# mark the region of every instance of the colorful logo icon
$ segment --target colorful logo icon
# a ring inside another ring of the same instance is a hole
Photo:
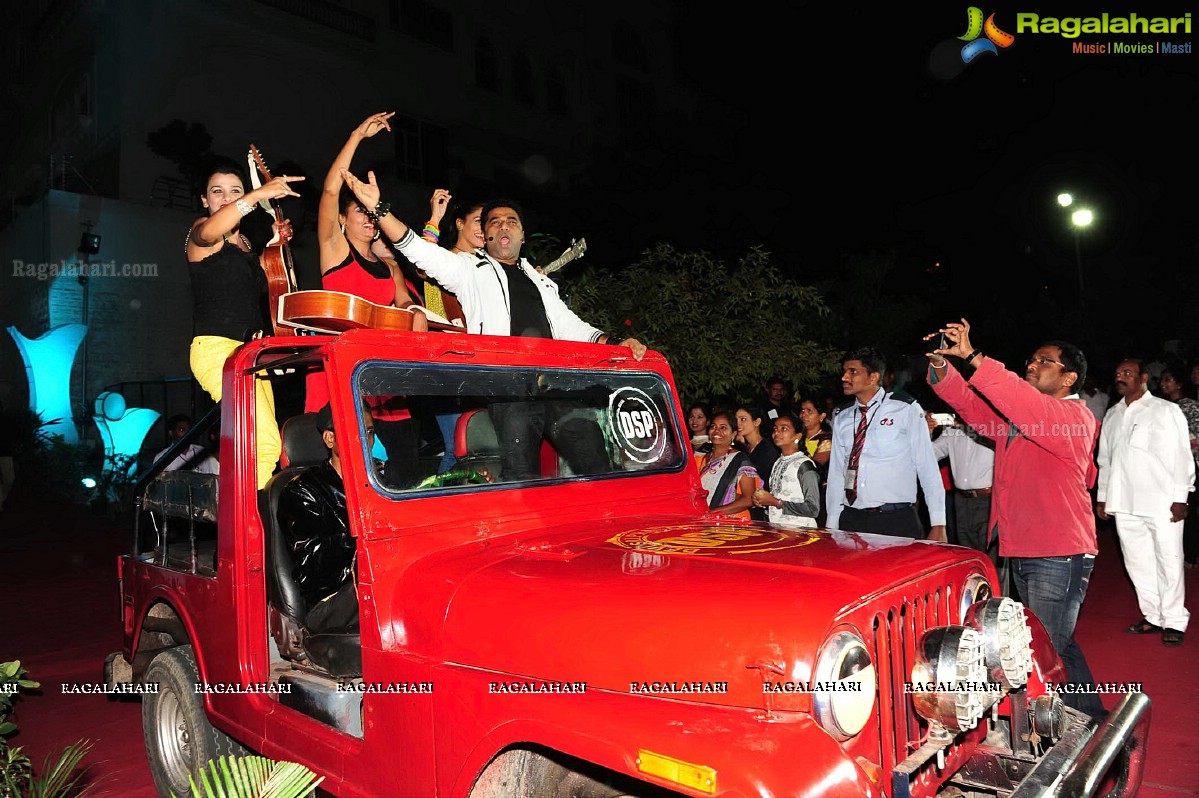
[[[994,22],[994,13],[987,17],[984,24],[984,15],[980,8],[972,6],[967,9],[967,29],[965,34],[958,37],[959,40],[968,42],[961,50],[962,63],[968,64],[983,53],[991,53],[997,55],[999,48],[1008,48],[1014,41],[1014,36],[999,29]],[[979,37],[985,34],[985,38]]]

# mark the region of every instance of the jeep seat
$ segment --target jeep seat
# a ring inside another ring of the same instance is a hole
[[[286,485],[305,470],[323,464],[328,458],[328,450],[315,423],[315,413],[307,413],[287,419],[281,430],[283,447],[282,468],[259,493],[259,507],[266,537],[266,582],[270,631],[282,658],[299,663],[307,663],[340,678],[361,676],[360,638],[356,629],[340,629],[330,633],[313,634],[304,623],[311,609],[304,599],[294,576],[295,564],[290,546],[278,522],[279,500]]]
[[[476,408],[462,412],[457,421],[454,438],[454,454],[457,459],[456,467],[463,467],[479,471],[485,468],[498,480],[502,478],[501,452],[496,432],[487,409],[483,408]]]

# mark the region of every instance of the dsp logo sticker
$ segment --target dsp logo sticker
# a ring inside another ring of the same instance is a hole
[[[801,530],[787,532],[755,526],[730,526],[695,524],[684,524],[627,531],[610,538],[608,542],[619,547],[647,553],[705,555],[746,555],[795,548],[811,544],[820,538],[818,532]]]
[[[646,393],[636,388],[624,387],[613,393],[609,400],[609,431],[611,437],[630,460],[644,464],[655,462],[660,458],[666,446],[667,434],[663,419],[656,406]]]

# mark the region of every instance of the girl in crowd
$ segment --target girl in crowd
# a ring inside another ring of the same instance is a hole
[[[449,249],[456,254],[470,257],[485,244],[481,223],[482,203],[459,202],[450,217],[454,227],[454,239]],[[432,311],[452,322],[459,321],[465,330],[466,321],[462,307],[455,294],[447,291],[418,271],[424,282],[425,305]],[[444,442],[444,451],[437,471],[442,474],[453,467],[456,462],[454,447],[456,426],[461,414],[461,404],[455,401],[452,410],[434,406],[431,410],[435,417]],[[440,224],[445,215],[452,196],[446,189],[436,189],[430,200],[430,218],[423,230],[422,237],[434,243],[439,243],[442,235]]]
[[[734,432],[731,415],[727,411],[717,410],[712,413],[709,434],[712,448],[710,452],[696,454],[702,485],[707,491],[710,511],[748,519],[754,491],[758,484],[758,476],[748,456],[733,447]]]
[[[808,454],[822,475],[826,475],[832,449],[832,438],[827,423],[827,412],[812,399],[806,399],[801,402],[799,413],[799,421],[804,440],[803,444]]]
[[[213,168],[205,181],[200,201],[209,214],[194,221],[185,243],[193,300],[193,335],[189,355],[190,367],[198,383],[217,402],[221,401],[223,364],[234,350],[253,337],[269,332],[272,326],[264,312],[267,282],[264,270],[240,228],[241,219],[253,211],[259,201],[299,196],[289,185],[304,178],[279,176],[247,194],[240,168],[231,163]],[[269,381],[262,379],[256,384],[256,485],[262,489],[271,477],[281,452],[281,442],[275,415],[273,393]],[[288,237],[289,231],[278,231]]]
[[[454,211],[450,216],[453,227],[452,241],[447,237],[443,244],[452,252],[472,259],[476,252],[484,247],[485,242],[481,222],[482,202],[461,201],[455,205]],[[452,322],[458,319],[465,327],[465,318],[461,305],[454,294],[440,287],[436,282],[428,281],[422,273],[422,279],[426,279],[426,305]],[[425,226],[421,237],[438,244],[442,235],[439,225],[453,196],[446,189],[436,189],[432,198],[430,220]]]
[[[781,453],[768,476],[767,487],[756,491],[753,496],[753,506],[766,509],[768,522],[778,525],[793,528],[813,528],[817,526],[816,518],[819,514],[821,488],[816,466],[801,445],[802,440],[797,419],[789,414],[783,414],[774,420],[772,438]]]
[[[755,406],[743,405],[735,412],[736,430],[736,439],[742,449],[749,457],[759,477],[763,482],[768,479],[775,462],[780,456],[779,449],[772,440],[765,438],[762,433],[763,421],[765,417],[761,409]],[[753,507],[750,512],[751,518],[764,521],[767,515],[763,507]]]
[[[359,296],[376,305],[413,310],[413,331],[428,330],[427,318],[420,311],[419,296],[403,275],[401,268],[380,238],[378,226],[357,199],[345,188],[341,172],[349,167],[360,143],[384,130],[390,131],[389,120],[395,112],[384,112],[371,115],[352,132],[327,173],[318,207],[317,229],[323,289]],[[372,409],[377,438],[387,453],[389,483],[402,487],[418,478],[419,422],[413,418],[404,397],[378,398]],[[307,382],[306,411],[313,412],[328,403],[328,387],[322,375],[314,373]]]
[[[391,127],[387,121],[395,112],[373,114],[353,131],[327,173],[318,208],[317,231],[320,249],[320,266],[323,289],[359,296],[377,305],[419,310],[418,297],[414,297],[399,266],[384,247],[374,246],[380,235],[377,225],[355,197],[344,186],[341,171],[348,168],[361,141]],[[413,330],[427,330],[427,323],[422,313],[414,313]]]
[[[711,451],[711,445],[708,435],[708,429],[711,422],[712,410],[710,406],[703,402],[692,402],[687,409],[687,425],[691,435],[691,445],[694,453],[705,453]]]

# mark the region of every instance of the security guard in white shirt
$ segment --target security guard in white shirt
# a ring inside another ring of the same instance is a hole
[[[887,393],[879,385],[885,366],[882,356],[869,347],[848,352],[843,359],[843,392],[855,400],[837,411],[832,424],[832,448],[826,492],[827,527],[847,530],[923,539],[924,531],[916,508],[917,480],[924,494],[930,518],[929,540],[946,541],[944,486],[921,405],[903,391]]]

